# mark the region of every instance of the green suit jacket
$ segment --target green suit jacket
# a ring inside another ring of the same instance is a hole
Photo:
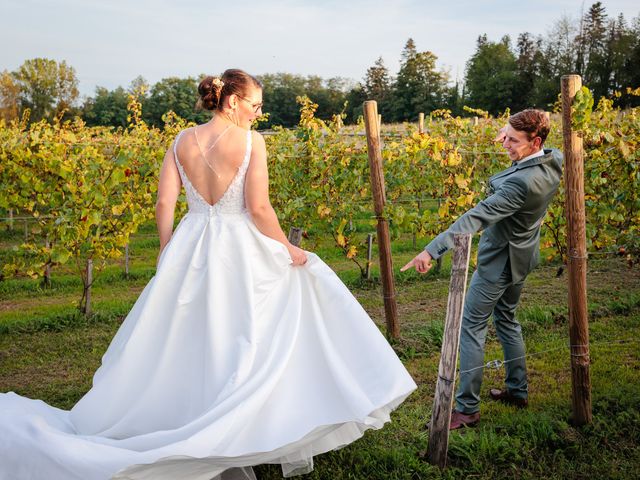
[[[459,218],[446,231],[441,233],[431,242],[425,248],[435,260],[453,248],[453,235],[457,233],[473,233],[483,230],[478,249],[478,274],[489,281],[497,281],[509,259],[513,283],[517,283],[524,280],[528,274],[539,262],[539,241],[541,224],[549,204],[557,191],[562,174],[563,157],[560,151],[553,149],[544,149],[544,155],[512,166],[490,178],[488,192],[489,196]]]

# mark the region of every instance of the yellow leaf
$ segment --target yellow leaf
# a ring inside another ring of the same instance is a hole
[[[111,210],[113,215],[114,215],[118,216],[122,214],[126,207],[124,206],[126,205],[114,205]]]
[[[456,200],[456,205],[462,207],[467,205],[467,195],[460,195]]]
[[[346,239],[344,235],[342,234],[338,234],[336,238],[336,240],[337,244],[341,247],[345,247],[346,245]]]
[[[354,258],[357,254],[357,248],[355,245],[351,245],[348,250],[346,256],[350,259]]]
[[[455,177],[455,183],[459,188],[463,189],[467,188],[469,180],[464,178],[465,177],[461,174],[457,174]]]
[[[456,166],[460,164],[462,160],[461,156],[460,155],[455,153],[456,152],[450,152],[447,157],[447,164],[450,166]]]
[[[630,153],[630,151],[628,145],[621,139],[619,142],[619,148],[622,154],[625,159],[629,157]]]
[[[331,213],[331,209],[326,206],[327,205],[322,204],[318,206],[317,211],[317,212],[320,217],[320,218],[324,218],[330,214]]]

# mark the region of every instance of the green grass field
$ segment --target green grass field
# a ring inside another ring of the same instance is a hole
[[[529,355],[530,407],[525,411],[489,402],[488,389],[502,384],[503,370],[485,370],[481,424],[476,428],[450,434],[449,467],[442,472],[420,458],[429,438],[425,427],[431,414],[448,291],[448,258],[441,272],[422,275],[397,270],[415,254],[410,237],[393,242],[398,307],[403,337],[393,345],[420,388],[392,415],[392,422],[380,431],[367,432],[362,439],[338,451],[317,457],[314,471],[302,479],[396,479],[467,478],[486,479],[623,479],[640,478],[640,270],[617,258],[591,259],[588,274],[593,424],[576,428],[571,425],[571,379],[568,344],[567,295],[567,273],[557,278],[558,265],[544,265],[529,276],[517,314],[522,324]],[[68,409],[90,388],[93,373],[104,351],[142,288],[153,274],[158,242],[152,225],[147,226],[131,241],[131,275],[124,277],[122,262],[113,262],[99,272],[93,289],[94,315],[86,319],[75,310],[81,294],[81,282],[71,267],[54,269],[51,288],[42,289],[38,280],[22,279],[0,281],[0,391],[12,391]],[[326,242],[311,237],[303,246],[320,254],[349,287],[382,330],[385,321],[377,269],[372,282],[360,281],[358,269]],[[491,329],[487,345],[486,360],[501,359],[501,349]],[[259,479],[281,478],[279,466],[266,465],[255,468]],[[0,232],[0,249],[5,250],[19,242],[20,232]]]

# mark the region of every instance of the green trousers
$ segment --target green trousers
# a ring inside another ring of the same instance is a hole
[[[520,325],[515,318],[515,311],[519,301],[524,280],[516,284],[511,281],[510,267],[508,262],[498,282],[489,282],[478,275],[477,270],[473,275],[466,296],[460,335],[460,365],[459,384],[456,396],[456,410],[468,414],[479,412],[480,394],[483,372],[482,366],[486,363],[484,357],[484,349],[489,317],[492,313],[497,335],[503,349],[506,371],[505,386],[513,396],[527,398],[528,391],[525,358],[525,349]]]

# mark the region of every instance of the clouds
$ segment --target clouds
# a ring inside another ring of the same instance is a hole
[[[26,59],[41,56],[66,61],[76,68],[82,93],[92,94],[96,85],[114,88],[119,85],[125,86],[139,74],[153,82],[169,76],[195,76],[201,73],[215,73],[232,66],[243,68],[254,74],[281,72],[360,79],[378,57],[382,56],[391,72],[397,72],[401,50],[409,37],[415,38],[418,50],[430,50],[438,56],[440,66],[449,67],[453,76],[463,76],[465,63],[474,51],[476,38],[485,32],[494,41],[508,33],[514,40],[519,32],[545,33],[561,15],[579,16],[583,2],[566,0],[546,0],[534,2],[476,1],[439,2],[428,0],[366,1],[250,0],[230,2],[195,0],[114,0],[107,2],[92,0],[61,0],[54,2],[39,0],[2,0],[0,40],[5,47],[0,54],[0,68],[14,70]],[[629,19],[639,14],[634,0],[604,1],[610,16],[623,12]]]

